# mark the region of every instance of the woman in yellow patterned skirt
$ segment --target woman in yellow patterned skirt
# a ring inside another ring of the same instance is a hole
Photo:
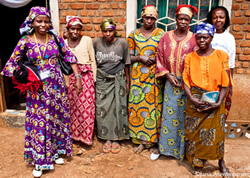
[[[161,115],[162,99],[162,95],[159,81],[157,81],[155,77],[156,57],[156,52],[160,38],[164,33],[163,29],[155,28],[155,22],[158,17],[158,12],[156,8],[152,5],[148,5],[143,8],[141,14],[141,22],[144,24],[141,28],[131,32],[128,37],[127,40],[129,44],[129,49],[131,57],[132,66],[131,77],[131,85],[129,97],[128,116],[129,114],[129,125],[130,137],[132,137],[132,142],[139,145],[135,150],[136,154],[140,152],[146,147],[151,147],[154,143],[158,143],[160,120]]]

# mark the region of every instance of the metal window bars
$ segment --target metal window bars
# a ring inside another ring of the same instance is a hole
[[[190,26],[193,26],[201,22],[206,20],[206,16],[209,11],[211,10],[212,6],[214,6],[218,5],[218,0],[169,0],[140,0],[136,2],[141,2],[142,6],[150,4],[154,5],[159,9],[163,9],[162,11],[166,10],[162,13],[159,13],[159,17],[156,22],[156,26],[160,26],[161,28],[165,28],[165,31],[169,30],[174,29],[176,28],[175,11],[176,7],[180,4],[186,4],[190,5],[190,4],[197,7],[198,11],[197,15],[194,16],[191,23],[190,22]],[[136,20],[137,24],[141,23],[139,21],[140,17]],[[160,15],[164,14],[163,15],[163,16]]]

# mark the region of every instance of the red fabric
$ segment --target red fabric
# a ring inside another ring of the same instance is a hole
[[[81,22],[79,23],[83,24],[82,20],[80,18],[76,17],[73,17],[75,18],[70,19],[66,25],[66,28],[68,28],[72,26],[73,22]]]
[[[187,5],[183,4],[184,5],[179,5],[176,10],[176,15],[178,15],[179,11],[182,7],[186,7],[191,8],[192,12],[193,10],[193,15],[194,17],[195,13],[199,13],[198,12],[197,8],[191,5]]]
[[[19,89],[21,93],[25,93],[28,89],[29,91],[30,89],[31,93],[36,93],[42,85],[43,84],[39,79],[35,73],[29,68],[27,67],[29,74],[28,72],[28,76],[27,78],[28,82],[26,83],[21,83],[17,81],[14,77],[15,76],[12,76],[12,80],[13,84],[17,85],[14,87],[18,89]]]
[[[83,90],[78,96],[76,93],[75,86],[74,88],[75,80],[74,75],[70,75],[69,91],[68,93],[70,105],[71,125],[72,134],[72,138],[77,141],[80,141],[88,145],[92,145],[92,139],[94,127],[95,113],[95,92],[93,74],[92,70],[91,65],[79,65],[78,63],[79,71],[79,72],[82,76],[81,80],[82,82]]]

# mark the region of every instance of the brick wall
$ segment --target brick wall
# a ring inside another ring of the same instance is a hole
[[[91,36],[89,37],[94,38],[102,36],[102,34],[100,28],[100,24],[104,18],[113,18],[117,24],[117,31],[123,36],[121,37],[126,37],[125,29],[126,29],[125,22],[126,24],[126,0],[59,0],[59,5],[58,3],[59,8],[60,32],[62,34],[65,27],[66,20],[65,19],[67,15],[74,15],[80,16],[84,24],[83,28],[82,35]]]
[[[233,0],[232,10],[231,19],[231,25],[230,30],[232,34],[233,34],[236,40],[236,56],[235,69],[237,69],[233,72],[240,74],[250,74],[250,9],[249,11],[250,5],[250,0]]]

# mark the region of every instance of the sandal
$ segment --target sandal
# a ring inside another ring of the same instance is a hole
[[[109,153],[111,150],[112,145],[107,143],[106,142],[103,146],[103,152],[105,153]]]
[[[229,178],[233,178],[233,177],[230,171],[229,172],[229,168],[225,168],[227,169],[220,169],[221,174],[223,178],[228,177]]]
[[[34,177],[41,177],[42,175],[42,170],[38,170],[34,169],[33,170],[32,172]]]
[[[120,152],[121,148],[119,143],[115,144],[117,145],[112,144],[111,152],[115,154]]]

